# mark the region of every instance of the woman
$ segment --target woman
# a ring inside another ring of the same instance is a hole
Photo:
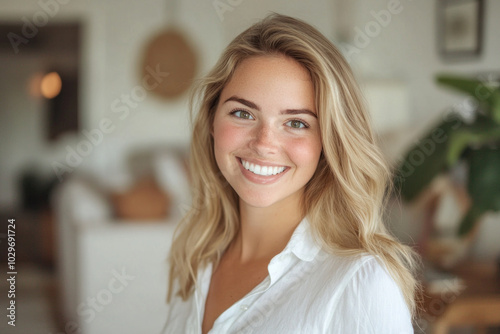
[[[381,217],[389,176],[389,172],[376,145],[359,90],[348,65],[337,49],[313,27],[299,20],[275,14],[247,29],[231,42],[212,71],[202,81],[197,91],[200,103],[194,124],[190,161],[194,187],[194,204],[177,231],[170,256],[169,316],[163,333],[412,333],[411,317],[415,310],[414,296],[418,285],[412,274],[415,261],[411,249],[398,243],[385,229]]]

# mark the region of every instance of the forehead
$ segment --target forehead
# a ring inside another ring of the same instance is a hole
[[[270,100],[280,100],[289,104],[296,104],[287,107],[301,107],[314,108],[314,91],[311,78],[307,69],[295,60],[291,58],[281,55],[268,55],[262,56],[251,57],[244,60],[237,66],[230,80],[224,88],[221,94],[221,100],[224,100],[233,95],[246,95],[242,98],[253,100],[258,103],[270,102]]]
[[[266,73],[272,76],[278,76],[282,75],[286,76],[290,79],[295,79],[307,81],[311,80],[309,73],[305,67],[293,58],[279,54],[274,55],[267,55],[250,57],[241,61],[235,70],[233,77],[244,74],[250,74],[246,71],[254,69],[266,69]]]

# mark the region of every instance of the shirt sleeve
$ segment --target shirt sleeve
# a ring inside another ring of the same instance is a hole
[[[356,271],[346,287],[331,322],[329,333],[376,334],[382,333],[387,334],[414,334],[411,321],[411,316],[403,296],[399,287],[379,262],[373,257],[362,264],[360,268]]]

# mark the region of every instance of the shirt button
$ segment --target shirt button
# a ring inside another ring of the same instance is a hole
[[[243,312],[244,311],[248,310],[248,305],[241,305],[240,308]]]

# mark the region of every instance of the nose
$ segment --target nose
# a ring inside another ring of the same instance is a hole
[[[276,153],[278,145],[278,136],[273,128],[268,124],[262,123],[255,126],[250,143],[251,149],[255,151],[259,156],[264,156]]]

